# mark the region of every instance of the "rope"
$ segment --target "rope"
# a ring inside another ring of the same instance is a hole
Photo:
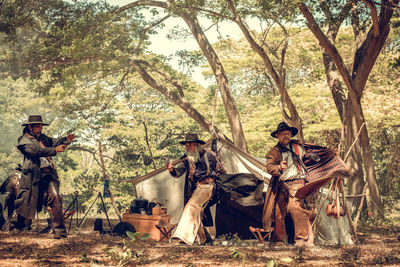
[[[214,96],[213,111],[212,118],[211,133],[212,135],[216,135],[215,128],[214,128],[216,112],[217,100],[218,91],[219,90],[215,89]]]

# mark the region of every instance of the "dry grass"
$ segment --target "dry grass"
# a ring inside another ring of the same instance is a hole
[[[400,227],[393,226],[359,227],[360,244],[354,246],[330,247],[323,247],[317,246],[301,249],[291,246],[272,247],[267,244],[261,245],[253,240],[243,241],[236,239],[229,240],[221,239],[216,240],[214,246],[185,246],[175,243],[140,240],[133,241],[128,238],[108,235],[102,235],[92,231],[93,220],[89,220],[81,232],[72,234],[66,239],[54,240],[51,234],[38,234],[34,232],[27,232],[14,234],[0,231],[0,266],[110,266],[122,265],[127,266],[165,266],[169,265],[188,266],[238,266],[242,265],[251,266],[272,266],[278,264],[282,266],[330,266],[334,265],[353,266],[378,265],[396,266],[400,265],[400,242],[397,238],[400,234]],[[44,228],[44,223],[40,226]]]

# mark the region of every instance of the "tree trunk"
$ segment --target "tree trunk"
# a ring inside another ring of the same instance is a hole
[[[279,93],[281,97],[281,111],[283,120],[287,121],[290,125],[294,126],[299,130],[297,135],[299,140],[304,141],[304,135],[302,129],[302,121],[293,102],[292,101],[285,86],[285,79],[283,73],[280,75],[273,65],[268,55],[262,47],[255,41],[250,32],[247,26],[243,22],[241,18],[237,12],[235,4],[232,0],[228,0],[229,7],[232,12],[234,16],[234,21],[239,27],[253,50],[260,56],[264,63],[264,65],[273,81],[278,89]],[[280,69],[284,69],[284,59],[285,55],[286,45],[282,52],[281,64]],[[290,115],[285,111],[285,105],[289,111]]]
[[[207,59],[213,72],[217,82],[221,95],[224,105],[227,117],[229,122],[232,135],[235,145],[243,150],[247,152],[247,144],[244,135],[239,113],[237,109],[227,77],[223,67],[215,51],[209,42],[200,25],[195,14],[191,13],[184,13],[180,14],[191,30],[193,35],[200,47],[203,53]]]
[[[341,154],[342,158],[344,158],[348,151],[352,149],[349,154],[346,160],[346,163],[349,167],[351,171],[351,175],[347,181],[347,186],[348,194],[353,195],[361,194],[364,186],[364,180],[363,163],[361,151],[359,142],[355,143],[355,147],[351,148],[354,141],[357,137],[358,131],[354,111],[353,112],[351,102],[346,99],[342,84],[339,78],[340,76],[332,59],[322,46],[323,56],[323,60],[326,74],[327,82],[329,86],[337,109],[344,128],[342,140],[344,146],[344,150]],[[358,199],[352,204],[356,207],[358,207],[359,201]]]
[[[357,195],[362,193],[364,185],[364,179],[363,162],[360,144],[360,142],[356,142],[352,148],[353,141],[357,139],[357,137],[359,130],[357,127],[354,111],[353,112],[351,101],[347,101],[345,108],[343,127],[344,127],[344,140],[345,150],[342,156],[345,157],[351,148],[351,150],[346,160],[346,164],[350,167],[351,171],[350,176],[347,180],[347,189],[349,195]],[[356,199],[353,203],[353,207],[358,207],[360,199]]]

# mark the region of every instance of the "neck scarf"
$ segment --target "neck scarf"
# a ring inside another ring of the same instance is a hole
[[[278,144],[279,151],[282,153],[285,152],[290,152],[292,156],[293,160],[293,162],[296,166],[300,166],[303,167],[304,170],[307,171],[306,167],[303,162],[301,158],[300,160],[299,154],[298,156],[292,149],[292,142],[290,142],[287,149],[287,147],[285,147],[279,143]]]

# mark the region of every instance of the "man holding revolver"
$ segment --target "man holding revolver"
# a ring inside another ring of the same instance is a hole
[[[15,204],[16,211],[18,215],[17,222],[15,222],[15,228],[22,231],[26,226],[26,222],[34,218],[36,211],[41,211],[43,206],[46,206],[52,218],[52,226],[54,238],[58,239],[62,237],[67,237],[63,216],[62,201],[59,192],[59,180],[55,165],[51,157],[60,152],[64,152],[68,143],[72,142],[75,137],[74,133],[62,138],[51,138],[41,133],[44,126],[48,125],[42,121],[41,115],[30,115],[27,123],[21,125],[25,126],[21,137],[19,137],[17,147],[23,155],[24,159],[22,167],[22,174]]]
[[[304,148],[300,141],[290,139],[298,133],[298,129],[294,127],[290,127],[286,122],[281,122],[275,131],[271,133],[271,136],[278,139],[278,144],[271,149],[266,156],[266,168],[268,173],[272,175],[266,197],[263,214],[263,226],[266,231],[271,233],[271,240],[279,244],[286,240],[285,219],[287,212],[291,215],[294,226],[294,240],[296,246],[308,246],[313,245],[313,236],[312,229],[309,218],[309,212],[302,207],[302,200],[294,197],[297,190],[305,185],[306,181],[306,168],[303,162]]]

